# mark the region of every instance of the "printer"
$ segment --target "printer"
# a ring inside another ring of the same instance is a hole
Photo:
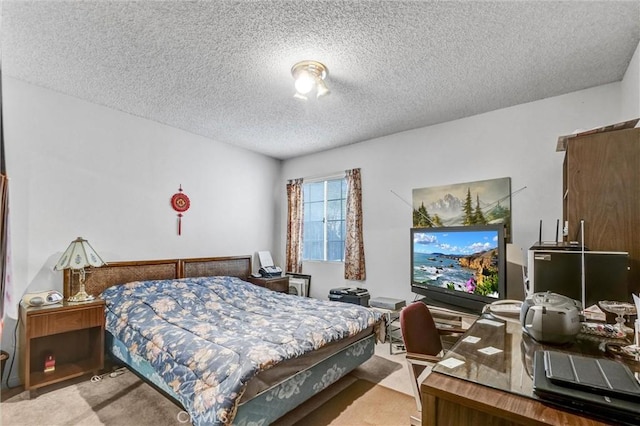
[[[363,306],[369,306],[370,295],[367,289],[360,288],[354,287],[342,287],[336,288],[330,290],[329,296],[329,300],[350,303]]]

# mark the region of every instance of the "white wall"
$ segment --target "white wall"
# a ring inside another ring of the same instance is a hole
[[[311,296],[326,299],[331,288],[356,285],[368,288],[372,297],[382,296],[411,300],[416,296],[410,290],[409,235],[412,219],[412,189],[510,176],[513,192],[526,188],[512,197],[512,217],[513,243],[527,250],[538,238],[539,219],[546,225],[544,239],[554,239],[556,219],[562,219],[562,171],[563,153],[556,152],[557,136],[573,133],[575,129],[587,129],[619,121],[621,116],[620,83],[607,85],[496,111],[455,121],[409,131],[317,154],[284,161],[281,188],[285,187],[287,179],[321,175],[356,167],[362,168],[364,234],[367,277],[366,282],[344,282],[342,263],[325,264],[318,262],[304,262],[303,271],[312,275]],[[286,195],[283,189],[281,194],[282,230],[286,223]],[[286,236],[281,233],[281,251],[284,251]]]
[[[246,150],[219,143],[170,127],[5,77],[3,81],[4,120],[8,174],[10,178],[10,223],[16,303],[26,290],[62,289],[62,273],[51,270],[62,252],[75,237],[84,236],[106,261],[135,260],[254,254],[258,250],[273,250],[275,215],[278,208],[273,196],[278,183],[281,162]],[[183,216],[182,236],[177,235],[177,218],[169,203],[180,183],[191,200],[191,207]],[[3,349],[13,353],[13,322],[7,319],[3,336]],[[17,363],[11,375],[17,377]]]
[[[621,102],[622,106],[623,119],[632,119],[640,117],[640,44],[639,44],[626,71],[621,84],[621,92],[622,98]]]

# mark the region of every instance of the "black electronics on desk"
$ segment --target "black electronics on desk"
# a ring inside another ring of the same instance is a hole
[[[593,305],[602,300],[611,300],[631,302],[631,293],[628,280],[629,274],[629,256],[627,252],[592,251],[581,251],[558,249],[531,249],[528,256],[528,267],[529,293],[535,293],[548,291],[566,296],[582,302],[582,277],[584,269],[585,293],[585,308]]]
[[[329,300],[350,303],[363,306],[369,306],[369,302],[370,296],[368,290],[362,288],[348,287],[343,287],[339,288],[330,289]]]
[[[563,353],[539,350],[534,353],[534,393],[543,400],[555,405],[582,413],[586,413],[615,424],[636,425],[640,424],[640,405],[637,401],[640,396],[638,384],[627,367],[619,362],[602,358],[585,357]],[[594,391],[592,383],[579,383],[572,378],[562,377],[561,380],[554,379],[552,370],[554,358],[563,376],[567,373],[565,364],[569,363],[571,357],[575,363],[601,364],[601,367],[587,366],[587,374],[583,374],[587,382],[604,382],[609,390],[605,391]],[[598,374],[608,377],[590,377]],[[633,393],[629,397],[629,388],[633,389]],[[576,383],[569,383],[572,379]]]

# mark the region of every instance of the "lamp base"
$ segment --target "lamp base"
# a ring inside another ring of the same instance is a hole
[[[67,299],[70,302],[80,302],[91,301],[95,299],[94,295],[89,295],[84,289],[72,296]]]

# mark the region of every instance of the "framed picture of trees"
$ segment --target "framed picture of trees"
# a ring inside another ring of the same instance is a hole
[[[511,179],[507,177],[494,179],[414,189],[412,194],[413,208],[413,227],[436,227],[492,224],[505,223],[505,234],[507,241],[511,241]]]

